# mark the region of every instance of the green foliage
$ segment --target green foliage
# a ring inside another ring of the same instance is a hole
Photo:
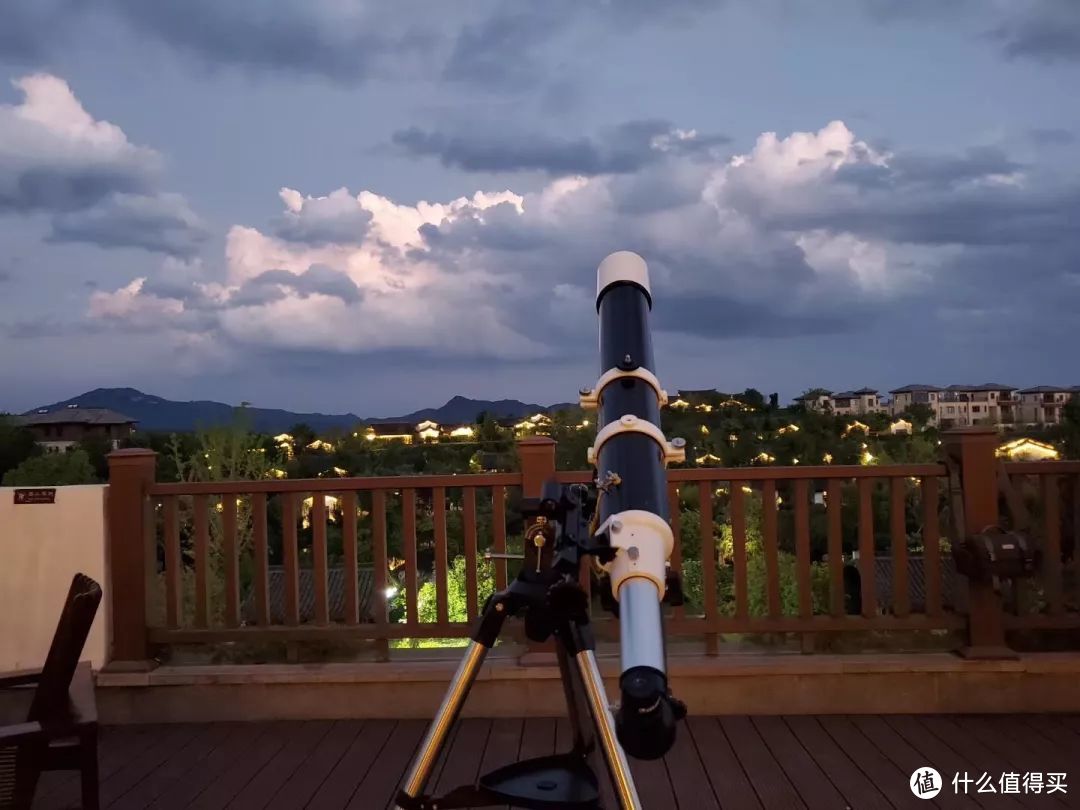
[[[40,450],[31,431],[23,425],[17,423],[14,418],[6,414],[0,414],[0,478],[13,469],[32,457],[40,454]]]
[[[47,453],[28,458],[14,468],[7,471],[2,478],[3,486],[59,486],[98,483],[87,453],[79,448],[68,452]]]
[[[465,556],[458,556],[453,558],[447,574],[447,601],[449,622],[465,622],[469,620],[467,609],[466,563]],[[438,622],[436,585],[434,581],[427,581],[420,587],[417,599],[417,609],[420,622]],[[482,608],[485,600],[495,591],[494,565],[489,561],[478,560],[477,588],[478,594],[478,608]]]
[[[769,614],[768,599],[768,569],[765,555],[759,551],[748,555],[747,565],[748,609],[751,616],[765,616]],[[777,566],[779,577],[779,600],[782,615],[799,616],[799,600],[797,559],[795,555],[780,551],[777,556]],[[829,577],[827,565],[811,562],[811,594],[814,613],[827,613],[829,602]]]
[[[92,435],[84,438],[78,444],[78,448],[85,452],[96,477],[103,481],[108,480],[108,465],[107,456],[113,449],[112,441],[109,437],[100,435]]]

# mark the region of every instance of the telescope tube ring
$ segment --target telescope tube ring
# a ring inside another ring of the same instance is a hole
[[[643,366],[630,370],[624,370],[616,367],[607,370],[598,380],[594,387],[589,390],[583,390],[580,395],[580,407],[587,410],[594,410],[598,408],[600,395],[608,384],[621,377],[629,377],[641,379],[653,388],[657,395],[659,407],[665,407],[668,401],[668,393],[662,388],[657,376]]]
[[[595,465],[604,444],[617,435],[628,432],[636,432],[643,433],[654,439],[663,452],[663,459],[665,466],[670,462],[685,462],[685,449],[683,443],[669,442],[659,427],[632,414],[625,414],[618,420],[610,422],[598,432],[593,445],[587,452],[587,462],[591,465]]]

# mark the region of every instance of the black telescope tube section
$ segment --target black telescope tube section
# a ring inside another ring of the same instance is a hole
[[[675,742],[676,718],[668,696],[663,636],[654,640],[646,639],[646,649],[653,642],[656,646],[656,666],[630,664],[620,677],[621,703],[615,719],[618,741],[629,755],[639,759],[661,758]],[[617,434],[603,444],[596,462],[597,473],[602,479],[607,471],[618,473],[621,483],[601,499],[599,519],[601,523],[614,514],[629,510],[649,511],[668,521],[667,479],[662,450],[654,439],[642,433],[629,431]],[[649,318],[651,300],[643,288],[632,282],[615,282],[600,292],[599,299],[601,374],[612,368],[643,368],[655,373]],[[658,393],[646,381],[632,377],[620,377],[608,384],[599,394],[597,426],[598,430],[628,414],[661,427]],[[662,609],[657,599],[656,611]]]

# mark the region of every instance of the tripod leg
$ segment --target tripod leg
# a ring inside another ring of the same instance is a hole
[[[574,751],[579,752],[585,752],[587,744],[587,737],[584,722],[584,715],[585,707],[581,702],[582,695],[579,689],[575,687],[575,683],[581,683],[581,679],[574,677],[569,660],[569,655],[563,643],[557,642],[556,647],[557,657],[573,734]]]
[[[413,799],[420,797],[431,775],[447,737],[462,707],[489,648],[476,641],[471,641],[464,657],[435,716],[421,745],[401,792]]]
[[[575,657],[588,699],[589,707],[597,729],[600,744],[612,778],[617,796],[622,810],[643,810],[641,805],[625,754],[616,737],[614,720],[609,707],[606,693],[592,649],[581,649],[576,653]]]

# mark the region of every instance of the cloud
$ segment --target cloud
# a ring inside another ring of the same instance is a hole
[[[47,241],[56,243],[77,242],[92,244],[105,248],[135,247],[183,258],[190,258],[196,254],[208,236],[207,228],[188,206],[183,197],[175,194],[141,195],[115,193],[91,207],[80,211],[60,213],[53,217]]]
[[[108,122],[95,120],[82,106],[65,81],[49,74],[33,74],[14,81],[13,85],[23,93],[23,101],[16,105],[0,105],[0,212],[71,211],[91,206],[113,193],[143,193],[153,186],[160,167],[160,156],[152,150],[131,144],[120,128]]]
[[[159,191],[162,157],[154,150],[132,144],[118,125],[95,119],[82,105],[64,79],[42,72],[17,79],[12,83],[24,95],[21,104],[0,106],[0,214],[51,214],[47,241],[55,243],[77,242],[97,245],[104,248],[133,247],[180,257],[192,257],[208,237],[207,229],[182,196]]]
[[[1072,62],[1080,60],[1080,5],[1073,0],[1019,0],[1009,6],[1005,19],[993,28],[991,36],[999,42],[1009,57],[1029,58],[1043,62]]]
[[[306,197],[292,189],[284,188],[278,193],[288,209],[275,223],[274,231],[277,236],[287,241],[319,245],[335,243],[348,243],[359,244],[363,242],[372,219],[371,212],[365,209],[358,198],[350,195],[347,189],[341,187],[325,197]]]
[[[1077,138],[1076,134],[1070,130],[1059,128],[1033,128],[1028,131],[1028,135],[1031,140],[1038,145],[1043,146],[1065,146],[1070,145],[1076,142]]]
[[[483,192],[445,202],[399,203],[366,190],[354,196],[343,189],[321,198],[283,190],[284,215],[301,232],[325,222],[347,222],[338,239],[295,239],[278,218],[268,230],[237,224],[228,233],[224,276],[189,278],[158,287],[149,282],[96,294],[90,316],[120,324],[153,321],[181,332],[195,329],[245,351],[270,350],[301,355],[321,351],[356,357],[390,352],[442,358],[553,362],[596,338],[592,288],[596,264],[612,249],[633,249],[648,259],[655,293],[655,330],[710,341],[740,338],[789,338],[862,333],[878,322],[927,323],[944,309],[1015,309],[1021,300],[1063,312],[1080,302],[1080,286],[1073,281],[1080,256],[1080,178],[1020,163],[1005,152],[983,148],[942,155],[883,150],[862,140],[839,120],[814,131],[762,134],[745,153],[726,158],[713,151],[678,150],[634,170],[556,177],[531,193]]]
[[[513,133],[454,135],[425,131],[415,127],[394,132],[392,142],[408,155],[437,157],[443,165],[473,172],[539,171],[555,176],[633,173],[668,156],[702,153],[731,141],[723,135],[700,136],[696,131],[677,129],[668,122],[659,120],[635,120],[607,129],[599,138],[562,138],[537,134],[517,134]]]

